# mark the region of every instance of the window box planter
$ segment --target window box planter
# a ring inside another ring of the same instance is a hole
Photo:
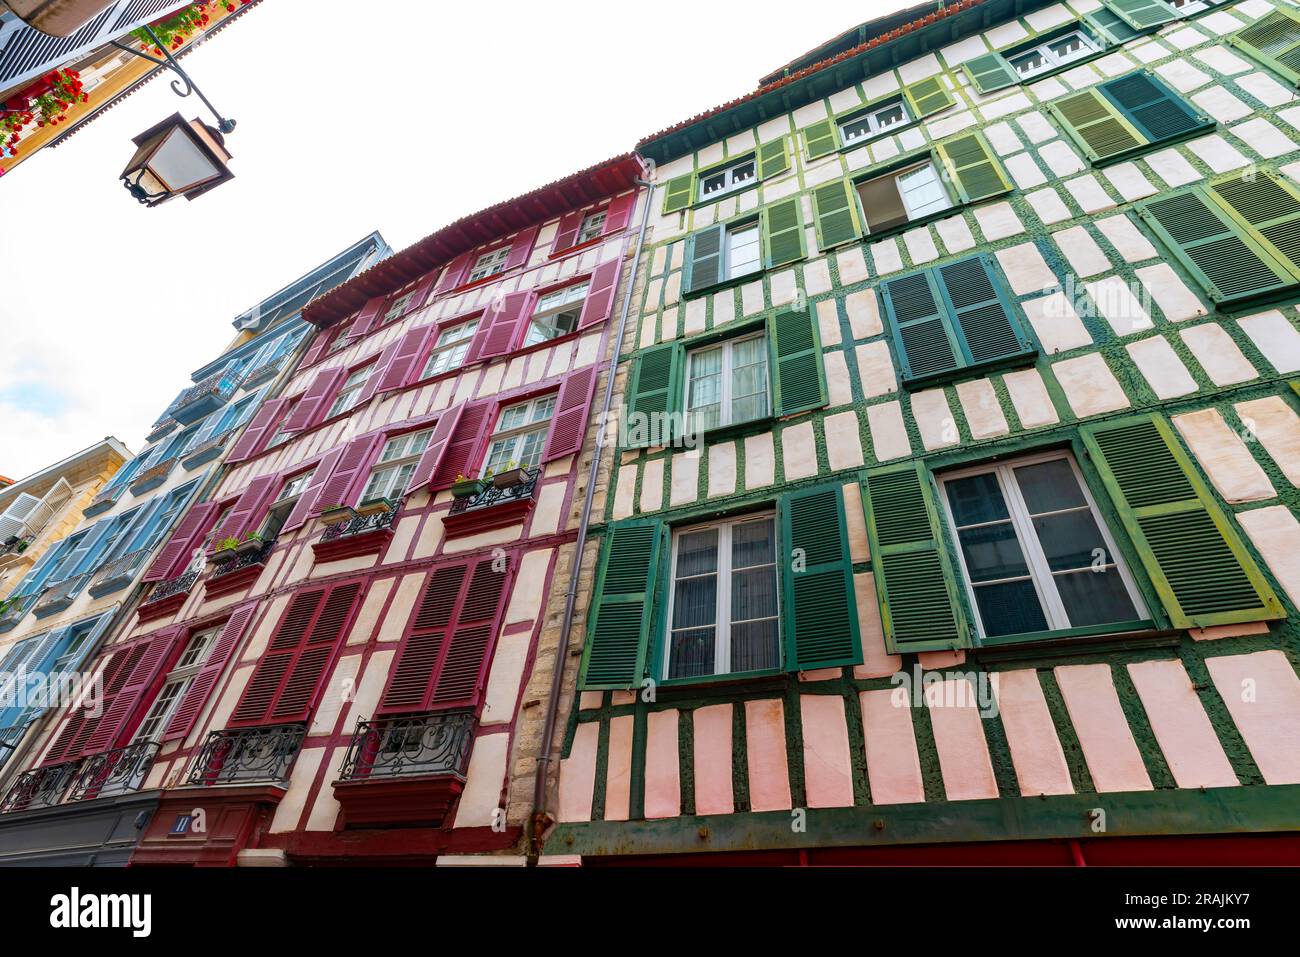
[[[487,482],[481,479],[465,479],[452,484],[450,488],[453,497],[459,499],[464,499],[476,497],[486,488]]]
[[[346,522],[350,522],[356,518],[357,514],[350,506],[332,506],[323,510],[320,517],[322,522],[327,525],[334,525]]]
[[[234,549],[221,549],[229,552],[234,557],[219,564],[206,579],[205,596],[209,598],[232,593],[252,585],[260,576],[265,569],[267,558],[273,549],[275,542],[254,539],[240,544],[256,546],[241,550],[240,545]]]
[[[534,506],[541,473],[539,469],[523,470],[525,481],[503,487],[483,481],[479,492],[472,496],[459,496],[452,503],[444,519],[444,529],[449,538],[505,527],[524,522]]]
[[[358,505],[355,511],[357,515],[363,517],[391,512],[395,510],[393,503],[389,500],[385,498],[378,498],[365,501]]]
[[[367,514],[357,514],[350,521],[332,523],[312,546],[316,562],[327,562],[381,552],[393,538],[392,528],[397,512],[390,509],[384,509]]]
[[[265,544],[263,540],[256,537],[243,540],[235,547],[234,552],[240,556],[250,555],[259,552],[263,549]]]
[[[492,478],[492,486],[498,489],[507,489],[520,485],[529,480],[531,472],[523,468],[513,468],[495,474]]]
[[[221,547],[208,558],[213,565],[222,566],[232,561],[239,555],[235,547]]]

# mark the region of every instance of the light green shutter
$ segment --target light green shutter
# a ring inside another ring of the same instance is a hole
[[[664,537],[663,524],[659,519],[618,522],[609,527],[595,583],[587,643],[583,653],[579,686],[581,690],[626,689],[638,686],[644,675],[648,642],[654,617],[656,576]]]
[[[683,364],[683,348],[680,343],[670,342],[642,350],[636,357],[630,379],[623,423],[627,447],[643,447],[670,444],[676,431],[670,426],[679,410],[680,377]]]
[[[989,53],[972,59],[963,64],[963,68],[979,92],[987,94],[1019,83],[1021,78],[999,53]]]
[[[1146,30],[1177,19],[1181,16],[1168,4],[1161,0],[1104,0],[1104,4],[1130,25],[1138,30]]]
[[[1250,24],[1228,38],[1229,43],[1263,66],[1274,71],[1294,86],[1300,86],[1300,13],[1287,8],[1277,8],[1260,19]]]
[[[1141,415],[1082,426],[1083,439],[1174,627],[1195,628],[1284,618],[1284,609],[1188,456],[1169,423],[1159,416]]]
[[[938,144],[937,149],[951,179],[956,185],[962,201],[970,203],[1007,193],[1011,190],[1011,185],[1000,163],[983,134],[976,132],[962,135]]]
[[[1253,233],[1296,278],[1300,280],[1300,194],[1296,187],[1272,171],[1260,169],[1250,177],[1237,174],[1209,183],[1209,193],[1230,211],[1233,217],[1250,228]]]
[[[786,173],[790,168],[791,163],[788,136],[783,136],[777,139],[761,145],[758,150],[758,172],[760,180],[765,180]]]
[[[934,76],[905,87],[903,91],[913,110],[914,118],[922,118],[945,109],[954,103],[953,97],[940,76]]]
[[[770,268],[803,259],[805,255],[804,228],[801,211],[801,198],[796,196],[765,207],[761,213],[762,235],[765,267]]]
[[[956,649],[970,646],[969,630],[958,599],[958,584],[945,547],[929,474],[920,462],[868,470],[863,490],[874,579],[888,652],[899,653]]]
[[[1088,22],[1102,38],[1108,41],[1110,45],[1121,45],[1138,36],[1139,32],[1112,10],[1104,6],[1084,15],[1084,20]]]
[[[1148,145],[1145,138],[1126,120],[1117,108],[1096,89],[1088,89],[1062,98],[1048,105],[1049,110],[1093,164],[1101,165],[1108,161],[1114,162]]]
[[[811,307],[800,311],[789,309],[770,314],[768,320],[769,365],[773,384],[773,406],[776,416],[786,416],[807,410],[825,407],[827,396],[819,331]]]
[[[813,205],[819,251],[825,251],[838,245],[856,240],[860,234],[856,201],[851,184],[846,180],[838,180],[816,187],[813,192]]]
[[[805,146],[806,155],[809,161],[834,152],[839,148],[837,128],[833,120],[827,119],[812,124],[801,130]]]
[[[950,323],[946,318],[944,298],[937,289],[932,271],[925,269],[883,282],[881,287],[884,310],[895,345],[904,382],[952,371],[959,367],[960,348]]]
[[[663,213],[666,214],[684,209],[692,204],[695,191],[695,173],[690,173],[675,178],[669,181],[666,187],[663,208]]]
[[[1002,286],[991,260],[982,254],[934,268],[935,277],[944,297],[947,311],[955,324],[964,365],[978,366],[1016,357],[1031,357],[1036,354],[1036,346],[1019,321],[1013,301]]]
[[[787,493],[779,501],[782,554],[780,560],[783,604],[782,617],[787,671],[801,671],[858,664],[863,660],[851,560],[841,484],[833,483]]]
[[[686,251],[686,260],[683,290],[688,293],[704,289],[717,284],[725,278],[725,226],[715,225],[693,234],[689,239]]]

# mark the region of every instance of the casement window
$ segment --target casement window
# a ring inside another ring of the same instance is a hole
[[[531,346],[572,333],[576,330],[590,286],[590,282],[582,282],[548,293],[539,297],[533,311],[523,346]]]
[[[774,514],[758,516],[673,531],[671,585],[668,617],[670,621],[663,679],[675,679],[772,670],[780,667],[781,653],[776,548],[776,524]]]
[[[422,372],[420,378],[427,378],[460,367],[464,362],[479,323],[478,318],[445,328],[439,334]]]
[[[1228,43],[1239,51],[1284,79],[1294,87],[1300,85],[1300,12],[1286,7],[1278,7],[1228,38]]]
[[[286,480],[271,506],[259,529],[260,537],[265,541],[272,541],[277,537],[311,482],[314,472],[307,471]]]
[[[220,626],[195,633],[189,640],[179,658],[164,680],[162,687],[133,736],[133,742],[158,742],[179,707],[191,685],[203,667],[221,632]]]
[[[1096,43],[1080,31],[1071,31],[1055,39],[1007,54],[1006,59],[1020,77],[1026,79],[1045,73],[1098,52]]]
[[[699,200],[703,201],[716,199],[756,182],[757,176],[757,165],[756,158],[752,156],[748,159],[699,175]]]
[[[198,482],[194,481],[173,491],[167,497],[158,512],[149,518],[130,546],[130,551],[152,551],[170,530],[172,525],[185,507],[190,497],[197,490]]]
[[[874,106],[865,111],[839,121],[839,128],[842,141],[846,145],[875,138],[895,128],[903,126],[912,121],[906,102],[900,98],[883,105]]]
[[[410,291],[393,300],[386,308],[377,326],[383,326],[402,318],[408,311],[415,296],[415,290]]]
[[[1072,29],[1057,35],[1023,44],[1001,52],[984,54],[973,58],[962,66],[979,93],[990,93],[1058,70],[1070,64],[1089,57],[1103,49],[1103,43],[1082,30]],[[1129,30],[1131,35],[1137,35],[1124,21],[1104,7],[1095,12],[1100,16],[1111,18],[1120,30]],[[1107,34],[1092,23],[1093,28],[1101,37]]]
[[[601,210],[584,216],[578,232],[575,245],[580,245],[595,240],[604,234],[606,224],[607,210]]]
[[[497,249],[481,254],[475,261],[468,275],[467,282],[476,282],[501,273],[505,270],[510,256],[511,246],[504,246]]]
[[[557,398],[553,394],[507,407],[502,410],[489,444],[484,466],[484,474],[495,473],[514,467],[529,469],[535,468],[540,464]]]
[[[755,219],[748,219],[740,222],[717,225],[692,235],[688,242],[685,290],[693,293],[758,272],[763,268],[760,223]]]
[[[953,203],[934,164],[928,160],[894,173],[856,183],[856,189],[869,233],[880,233],[951,208]]]
[[[1049,104],[1048,109],[1066,132],[1095,166],[1104,166],[1148,152],[1161,145],[1182,140],[1214,128],[1215,121],[1197,110],[1156,76],[1144,70],[1131,73],[1059,99]]]
[[[1300,229],[1300,189],[1273,170],[1254,170],[1251,175],[1236,174],[1162,195],[1139,205],[1138,212],[1176,261],[1190,274],[1217,306],[1237,306],[1292,294],[1300,282],[1300,251],[1294,239]]]
[[[385,442],[377,463],[371,472],[361,497],[361,502],[382,498],[392,501],[402,497],[421,458],[428,446],[434,430],[428,430],[392,437]]]
[[[897,130],[911,122],[922,119],[946,109],[956,102],[942,77],[934,76],[903,88],[901,98],[893,98],[872,104],[865,109],[856,109],[840,116],[817,121],[800,130],[806,158],[811,161],[872,138]]]
[[[739,189],[746,188],[753,183],[789,173],[791,166],[791,149],[789,136],[783,136],[760,145],[754,157],[733,162],[722,168],[715,167],[699,172],[689,172],[669,180],[664,189],[663,215],[678,211],[703,202],[711,202]]]
[[[687,434],[697,434],[706,430],[767,417],[770,412],[769,398],[768,349],[765,334],[754,335],[693,350],[687,353],[684,407],[687,412]]]
[[[330,418],[348,411],[356,405],[368,378],[374,370],[374,363],[350,372],[333,399],[325,418]]]

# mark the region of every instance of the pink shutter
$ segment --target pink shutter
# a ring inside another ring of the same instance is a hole
[[[355,340],[365,335],[376,326],[388,305],[387,296],[377,296],[370,299],[356,316],[347,334],[348,340]]]
[[[318,361],[324,356],[333,337],[331,330],[327,329],[318,329],[311,340],[311,344],[302,362],[302,367],[306,368]]]
[[[623,229],[627,226],[636,203],[638,193],[634,191],[615,198],[610,204],[606,214],[602,235],[606,235]]]
[[[488,413],[493,404],[492,400],[482,400],[465,406],[438,468],[435,472],[430,486],[436,490],[451,486],[458,474],[468,474],[476,463],[486,437],[484,428]]]
[[[430,298],[437,276],[437,271],[435,270],[424,277],[416,288],[409,305],[407,312],[409,314],[423,307]]]
[[[315,425],[322,417],[339,386],[348,374],[345,367],[332,367],[320,371],[297,404],[282,427],[283,431],[290,432],[302,431]]]
[[[318,500],[321,507],[332,505],[355,505],[375,450],[383,438],[380,433],[355,439],[347,445],[334,467],[330,476],[320,491]]]
[[[591,365],[567,376],[560,387],[547,446],[542,461],[546,462],[575,453],[581,448],[586,431],[592,401],[598,376],[598,365]]]
[[[457,257],[447,266],[435,288],[434,294],[438,295],[459,287],[463,283],[464,279],[470,268],[472,252],[466,252]]]
[[[576,242],[585,214],[581,212],[572,212],[561,218],[556,236],[550,254],[554,256],[574,246]]]
[[[505,268],[509,270],[524,265],[527,261],[532,251],[539,230],[539,226],[533,226],[518,233],[512,244]]]
[[[398,339],[388,344],[381,353],[362,388],[355,407],[360,408],[377,392],[381,379],[398,351],[403,339]]]
[[[188,564],[194,548],[208,528],[208,524],[217,512],[219,505],[213,501],[196,504],[177,525],[176,530],[150,566],[142,580],[147,582],[166,581],[178,575]]]
[[[93,754],[110,750],[121,744],[120,740],[134,731],[136,714],[142,699],[148,692],[157,690],[155,685],[161,678],[183,628],[170,627],[149,640],[145,651],[139,657],[126,680],[125,684],[105,711],[94,732],[87,740],[82,754]]]
[[[214,532],[210,546],[211,551],[222,541],[229,538],[243,539],[245,533],[251,530],[282,482],[280,475],[274,474],[253,479]]]
[[[588,292],[578,323],[579,330],[608,320],[612,313],[622,264],[621,255],[615,259],[602,263],[595,268],[591,276]]]
[[[237,608],[228,620],[209,651],[200,669],[191,682],[161,737],[162,742],[185,737],[191,731],[200,712],[242,636],[258,605],[255,601]]]
[[[319,461],[306,488],[298,500],[281,529],[282,533],[301,527],[316,510],[320,493],[324,485],[329,479],[340,457],[343,453],[344,447],[340,446],[326,452]]]
[[[400,389],[412,380],[414,368],[423,357],[431,339],[436,332],[436,326],[422,326],[410,330],[393,345],[395,349],[387,364],[382,367],[382,376],[378,370],[371,377],[371,381],[376,383],[376,391],[384,392]]]
[[[514,349],[521,337],[521,328],[530,316],[535,295],[532,291],[522,291],[507,294],[495,302],[480,325],[467,356],[468,362],[505,355]]]
[[[440,464],[463,413],[464,405],[460,404],[446,411],[438,420],[425,451],[413,473],[407,489],[408,494],[429,485]]]
[[[289,400],[285,399],[274,399],[265,402],[261,405],[232,448],[226,460],[226,464],[234,464],[245,460],[258,453],[269,439],[280,419],[281,413]]]

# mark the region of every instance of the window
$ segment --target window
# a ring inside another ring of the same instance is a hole
[[[306,490],[314,473],[312,470],[287,479],[281,491],[272,505],[259,531],[260,537],[267,542],[273,541],[277,536],[297,504],[300,497]],[[321,503],[328,506],[339,503]]]
[[[760,233],[758,223],[752,223],[727,231],[727,253],[726,258],[727,278],[734,278],[756,272],[761,266]]]
[[[523,346],[532,346],[571,333],[576,330],[589,287],[589,283],[584,282],[545,294],[538,299]]]
[[[741,423],[765,417],[769,414],[769,387],[766,336],[760,334],[691,351],[687,357],[686,400],[688,434],[694,434],[717,427]]]
[[[402,317],[407,311],[414,296],[414,291],[401,296],[392,302],[387,309],[381,324],[386,324]]]
[[[1007,60],[1022,78],[1028,78],[1054,69],[1097,52],[1098,48],[1094,41],[1079,31],[1072,31],[1058,38],[1008,54]]]
[[[348,411],[355,405],[369,376],[373,369],[373,363],[363,368],[355,370],[349,374],[337,393],[325,418],[330,418]]]
[[[480,320],[474,319],[442,330],[439,334],[422,374],[420,378],[427,378],[460,366],[467,354],[474,334]]]
[[[759,220],[750,219],[743,222],[713,226],[694,234],[688,243],[686,288],[689,293],[758,272],[762,267],[762,246]]]
[[[503,272],[506,267],[510,251],[510,246],[505,246],[483,254],[478,257],[468,276],[467,282],[475,282]]]
[[[361,498],[362,502],[380,498],[395,500],[403,497],[412,474],[428,444],[433,430],[429,430],[393,437],[386,441],[376,466],[372,471]]]
[[[221,626],[193,634],[176,664],[166,678],[162,688],[136,732],[132,741],[137,742],[156,741],[172,718],[177,707],[205,661],[215,640],[222,630]]]
[[[1193,13],[1201,12],[1209,8],[1203,0],[1166,0],[1170,5],[1185,15],[1189,15]]]
[[[982,636],[994,637],[1109,624],[1132,623],[1145,618],[1136,589],[1069,453],[1059,452],[938,476],[944,501]]]
[[[172,525],[187,502],[198,482],[192,482],[170,493],[165,503],[154,517],[150,519],[140,531],[131,545],[131,551],[149,551],[156,547],[170,530]]]
[[[893,127],[904,125],[912,120],[904,101],[899,99],[885,105],[876,107],[840,123],[841,136],[845,144],[868,139],[881,135]]]
[[[752,158],[700,176],[700,200],[716,198],[756,182],[756,161]]]
[[[896,172],[860,183],[856,187],[869,232],[879,233],[952,207],[953,203],[933,163],[928,161]]]
[[[673,534],[672,583],[669,614],[670,626],[664,676],[667,680],[775,669],[780,666],[780,637],[774,516],[765,516],[683,529]]]
[[[539,467],[555,404],[555,394],[504,408],[501,413],[484,464],[484,474],[495,473],[514,467],[529,469]]]
[[[576,239],[576,244],[579,245],[596,239],[603,235],[607,216],[607,210],[601,210],[584,217]]]

